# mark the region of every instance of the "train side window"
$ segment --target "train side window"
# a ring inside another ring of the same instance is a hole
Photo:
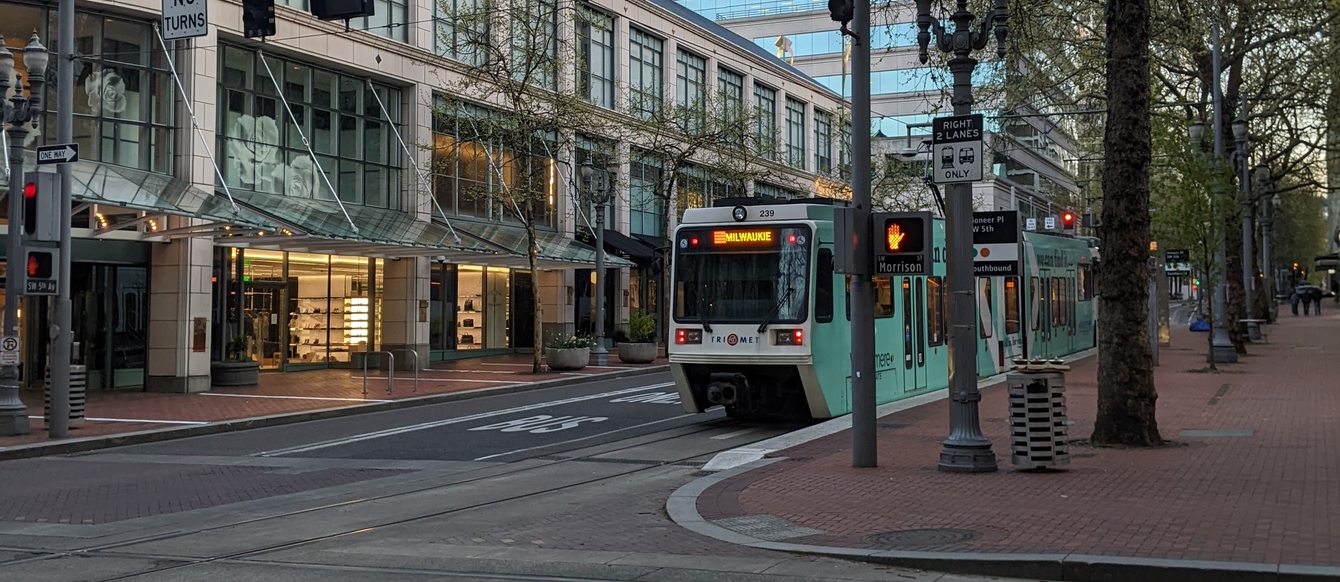
[[[1060,298],[1060,278],[1050,278],[1050,300],[1051,312],[1050,323],[1051,327],[1056,327],[1060,325],[1060,313],[1061,309]]]
[[[833,288],[834,268],[832,250],[822,247],[818,252],[816,271],[815,300],[815,316],[816,322],[823,323],[831,322],[833,318],[834,305]]]
[[[945,339],[944,330],[944,285],[942,277],[927,277],[927,291],[926,318],[929,325],[928,346],[938,346],[943,344]]]
[[[1076,314],[1079,292],[1076,279],[1069,279],[1070,291],[1069,314],[1068,320],[1072,331],[1076,329],[1077,323],[1076,318]]]
[[[1094,276],[1092,264],[1081,264],[1078,270],[1080,291],[1080,301],[1091,301],[1094,297]]]
[[[1020,330],[1020,318],[1018,281],[1018,277],[1007,277],[1005,280],[1005,295],[1004,299],[1005,329],[1005,334],[1017,334]]]
[[[1035,331],[1038,330],[1041,317],[1042,308],[1040,286],[1040,278],[1035,276],[1030,278],[1030,286],[1028,291],[1028,295],[1030,299],[1031,317],[1031,329]]]
[[[873,277],[874,305],[874,318],[885,318],[892,317],[894,310],[893,297],[893,286],[891,277]]]
[[[992,337],[992,322],[994,318],[994,308],[991,279],[989,278],[980,278],[977,280],[981,283],[982,291],[980,295],[986,306],[985,314],[981,312],[979,306],[979,332],[981,338],[988,338]],[[984,314],[986,319],[982,319]]]

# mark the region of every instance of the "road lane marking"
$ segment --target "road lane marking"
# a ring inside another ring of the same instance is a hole
[[[474,459],[475,462],[541,449],[579,442],[618,433],[680,419],[690,415],[686,414],[626,427],[596,434],[553,443],[549,443],[486,456]]]
[[[246,398],[279,399],[330,401],[359,402],[391,402],[388,400],[357,398],[319,397],[280,395],[238,394],[206,392],[197,395],[208,396]]]
[[[711,437],[709,438],[712,440],[726,440],[747,434],[758,431],[758,428],[748,428],[741,430]]]
[[[411,432],[499,416],[566,404],[598,399],[671,386],[673,382],[662,383],[625,389],[597,394],[531,404],[502,410],[492,411],[389,429],[315,443],[256,453],[251,456],[271,457],[306,452]]]

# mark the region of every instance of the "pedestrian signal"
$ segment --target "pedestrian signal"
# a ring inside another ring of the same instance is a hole
[[[913,253],[920,253],[924,251],[925,237],[925,220],[920,217],[897,217],[893,218],[885,218],[883,222],[883,236],[884,252],[892,254]]]

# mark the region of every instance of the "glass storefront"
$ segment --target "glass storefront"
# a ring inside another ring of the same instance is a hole
[[[434,264],[430,278],[429,322],[430,326],[430,348],[435,359],[443,359],[448,351],[493,350],[531,346],[533,328],[530,321],[535,310],[530,300],[530,279],[528,274],[504,268],[469,265]]]
[[[341,367],[358,365],[354,353],[378,351],[381,316],[381,286],[383,265],[381,259],[250,249],[220,248],[216,255],[216,273],[232,273],[222,285],[230,299],[226,319],[217,319],[216,345],[226,334],[230,343],[241,337],[240,350],[248,359],[259,362],[262,369],[291,370],[313,367]],[[241,294],[240,313],[231,298]]]

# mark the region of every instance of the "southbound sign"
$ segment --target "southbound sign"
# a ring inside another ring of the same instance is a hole
[[[973,212],[974,275],[979,276],[1020,276],[1019,252],[1020,242],[1018,211]]]
[[[980,181],[983,177],[983,116],[979,114],[937,118],[933,119],[932,154],[934,182],[938,184],[961,183]]]

